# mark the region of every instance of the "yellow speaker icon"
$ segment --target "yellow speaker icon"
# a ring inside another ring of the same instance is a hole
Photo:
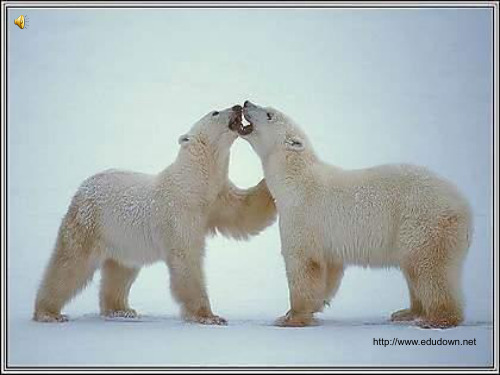
[[[17,26],[22,29],[24,29],[25,25],[25,17],[22,15],[20,16],[14,21]]]

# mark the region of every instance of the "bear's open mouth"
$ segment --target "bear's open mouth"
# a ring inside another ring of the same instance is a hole
[[[235,113],[230,120],[228,127],[233,131],[237,131],[239,135],[243,135],[242,136],[250,134],[253,130],[253,124],[250,123],[246,125],[243,124],[243,119],[242,112],[240,111],[235,111]]]
[[[254,128],[254,126],[252,122],[249,118],[249,116],[246,110],[244,108],[243,113],[243,118],[247,123],[246,125],[242,123],[241,124],[240,128],[238,129],[238,133],[243,136],[248,135],[253,132]]]
[[[246,125],[245,126],[242,122],[240,126],[237,130],[240,135],[244,136],[249,134],[252,133],[253,129],[253,125],[254,124],[250,123]]]

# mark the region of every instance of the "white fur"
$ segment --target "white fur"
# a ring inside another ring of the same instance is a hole
[[[216,115],[211,112],[194,125],[189,133],[178,138],[181,147],[175,162],[157,175],[111,170],[92,176],[83,183],[75,195],[61,226],[55,250],[37,295],[34,318],[43,321],[61,321],[60,309],[90,280],[96,268],[102,267],[103,277],[101,289],[101,311],[104,315],[127,316],[136,314],[128,305],[128,293],[140,267],[159,261],[167,262],[170,270],[172,292],[181,304],[185,318],[203,323],[225,323],[223,319],[212,314],[205,286],[202,268],[202,259],[206,234],[218,232],[241,239],[256,234],[276,219],[275,206],[264,181],[249,190],[238,189],[228,179],[229,150],[237,135],[227,127],[235,111],[228,109]]]
[[[460,284],[461,265],[472,235],[472,217],[468,203],[452,184],[424,168],[411,165],[388,165],[356,170],[344,170],[321,161],[316,155],[305,133],[286,115],[270,107],[265,108],[248,103],[244,110],[245,118],[253,125],[254,131],[245,137],[261,158],[266,180],[279,211],[282,250],[287,268],[291,297],[291,312],[278,322],[285,325],[303,325],[312,323],[310,314],[321,310],[323,301],[327,301],[333,296],[340,282],[343,267],[350,265],[377,267],[401,267],[415,296],[413,303],[414,317],[422,318],[426,324],[443,326],[452,325],[462,320]],[[329,267],[336,268],[331,273]]]

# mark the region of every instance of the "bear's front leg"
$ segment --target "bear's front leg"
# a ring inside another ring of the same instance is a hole
[[[326,269],[325,264],[306,255],[308,253],[303,251],[298,254],[291,254],[284,252],[285,263],[288,281],[291,307],[287,314],[276,321],[276,325],[286,327],[301,327],[317,324],[313,314],[322,310],[324,306],[325,287],[326,279]]]
[[[202,260],[203,246],[193,246],[177,249],[172,249],[167,256],[167,264],[170,270],[171,288],[173,294],[175,298],[182,306],[182,315],[185,320],[202,324],[221,325],[226,325],[227,321],[223,318],[216,315],[212,312],[206,290],[202,266]]]

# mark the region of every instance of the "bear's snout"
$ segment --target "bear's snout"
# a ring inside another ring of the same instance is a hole
[[[244,107],[247,108],[252,107],[256,107],[256,105],[252,103],[248,100],[247,99],[244,103]]]

